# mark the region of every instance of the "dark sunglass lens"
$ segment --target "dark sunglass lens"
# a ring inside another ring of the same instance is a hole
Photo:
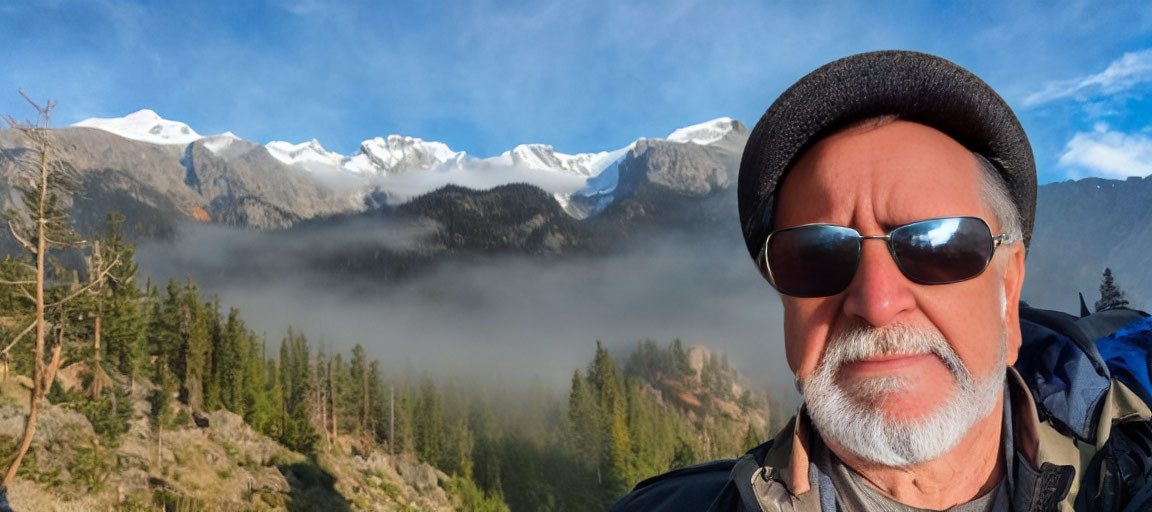
[[[774,284],[782,293],[799,297],[821,297],[837,294],[849,285],[857,267],[860,250],[858,234],[854,230],[837,226],[804,226],[775,232],[769,240],[767,256]]]
[[[959,217],[924,221],[902,226],[891,233],[892,248],[897,262],[904,274],[914,281],[926,284],[942,284],[970,279],[982,273],[991,258],[992,242],[988,226],[981,219],[969,217]]]

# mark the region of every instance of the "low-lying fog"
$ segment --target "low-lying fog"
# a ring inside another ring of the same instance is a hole
[[[478,261],[441,265],[400,283],[374,283],[355,277],[336,280],[317,274],[308,260],[318,252],[336,253],[365,242],[405,250],[430,226],[382,224],[365,220],[364,225],[308,234],[262,233],[202,225],[189,227],[174,244],[144,243],[137,250],[142,273],[158,282],[192,276],[206,297],[218,293],[223,307],[237,306],[250,328],[267,334],[271,346],[276,346],[289,325],[305,333],[314,345],[322,344],[345,351],[358,342],[387,367],[441,376],[494,377],[503,381],[543,382],[566,388],[575,369],[587,366],[598,339],[614,349],[624,349],[647,337],[665,343],[678,336],[686,345],[701,344],[726,352],[731,362],[760,385],[794,395],[792,377],[784,359],[779,298],[753,267],[736,230],[708,243],[671,236],[636,242],[630,248],[609,256],[548,258],[494,257]]]

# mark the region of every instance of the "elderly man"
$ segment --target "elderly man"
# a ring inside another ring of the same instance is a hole
[[[786,356],[804,399],[800,412],[781,434],[735,461],[719,461],[676,471],[643,482],[613,510],[755,510],[778,511],[950,510],[965,511],[1016,510],[1143,510],[1152,439],[1148,407],[1123,384],[1110,379],[1104,365],[1065,318],[1018,306],[1025,273],[1025,254],[1034,215],[1036,176],[1028,139],[1008,105],[980,79],[949,61],[921,53],[888,51],[855,55],[828,64],[801,79],[776,100],[753,130],[741,162],[739,184],[740,218],[750,254],[783,301]]]

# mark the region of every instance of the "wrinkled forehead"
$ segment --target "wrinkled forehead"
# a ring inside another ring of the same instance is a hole
[[[979,167],[971,151],[944,133],[923,124],[897,120],[879,124],[857,124],[821,139],[802,154],[785,174],[777,195],[774,229],[808,223],[827,222],[848,225],[867,212],[881,225],[894,225],[938,216],[969,215],[987,217],[980,196]]]

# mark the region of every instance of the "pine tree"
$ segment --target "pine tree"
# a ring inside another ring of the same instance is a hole
[[[313,428],[310,419],[309,395],[313,385],[310,381],[310,351],[307,340],[303,335],[295,334],[290,327],[287,337],[283,341],[281,347],[279,370],[281,393],[281,442],[288,447],[297,451],[312,453],[319,437]]]
[[[310,387],[311,391],[309,395],[311,415],[310,421],[319,428],[322,433],[325,445],[329,449],[333,448],[333,443],[330,414],[331,402],[329,395],[331,388],[329,376],[331,369],[330,363],[323,347],[319,348],[309,371],[309,379],[314,384]]]
[[[1124,292],[1115,284],[1112,272],[1110,268],[1105,268],[1100,289],[1101,298],[1095,304],[1095,310],[1098,312],[1107,310],[1127,307],[1129,303],[1125,297]]]
[[[373,361],[369,364],[368,377],[369,410],[368,429],[368,436],[377,444],[387,441],[388,423],[388,405],[378,359]]]
[[[265,360],[265,393],[267,397],[270,414],[266,428],[260,432],[275,439],[284,439],[284,425],[286,421],[286,408],[283,398],[283,386],[281,380],[281,373],[277,359],[270,358]]]
[[[246,362],[246,368],[243,394],[246,414],[244,420],[259,432],[267,432],[275,417],[274,403],[267,391],[266,364],[264,353],[266,341],[262,337],[258,339],[254,333],[249,333],[250,349]]]
[[[179,360],[179,350],[181,345],[180,324],[180,304],[182,289],[177,281],[169,279],[162,297],[160,291],[153,286],[148,287],[148,301],[151,305],[150,321],[147,330],[148,335],[147,342],[150,357],[155,360],[162,359],[168,362],[171,371],[177,371],[173,364]]]
[[[225,355],[225,339],[224,326],[220,323],[218,298],[214,298],[211,309],[215,314],[209,315],[207,329],[209,343],[210,347],[208,360],[206,361],[203,379],[203,408],[207,411],[213,411],[224,407],[222,392],[222,370],[226,363],[222,360]]]
[[[173,408],[171,402],[172,395],[176,392],[178,385],[177,379],[167,364],[166,357],[160,355],[154,368],[153,379],[157,387],[149,395],[150,410],[149,421],[156,433],[157,444],[156,449],[156,463],[158,467],[162,465],[163,431],[173,420]]]
[[[421,383],[412,427],[415,440],[415,450],[421,459],[436,465],[444,453],[445,422],[443,410],[439,395],[433,382],[426,378]]]
[[[595,393],[587,379],[577,370],[573,375],[568,404],[567,421],[567,430],[571,439],[570,448],[584,466],[599,473],[603,453],[600,448],[603,444],[601,411]],[[597,485],[601,485],[603,478],[598,478]]]
[[[606,507],[628,489],[632,473],[631,443],[626,418],[626,390],[623,376],[619,371],[614,361],[601,342],[597,341],[597,349],[591,366],[588,371],[588,379],[598,398],[601,415],[601,434],[603,442],[599,447],[601,454],[599,471],[603,480],[603,503]]]
[[[35,316],[35,299],[25,287],[36,282],[35,267],[29,263],[33,259],[25,254],[18,257],[6,256],[0,264],[0,310],[4,311],[7,318],[14,320],[15,325],[30,325]],[[0,378],[7,379],[13,363],[17,365],[16,371],[31,371],[31,357],[24,357],[24,352],[17,352],[14,359],[9,351],[1,351],[0,356]],[[15,328],[10,329],[0,326],[0,332],[5,340],[12,339],[14,344],[22,337]],[[28,330],[26,328],[22,334],[26,335]]]
[[[102,247],[107,254],[104,259],[110,261],[120,261],[111,270],[108,276],[107,294],[104,299],[103,342],[107,363],[115,370],[128,377],[130,383],[134,383],[139,371],[146,366],[148,352],[145,342],[147,335],[146,328],[148,324],[147,308],[143,304],[143,297],[136,283],[138,268],[134,260],[134,246],[125,242],[122,233],[123,215],[109,213],[107,221],[107,228]]]
[[[342,423],[345,419],[347,408],[347,371],[341,355],[338,353],[329,360],[327,375],[330,420],[331,424],[331,435],[334,442],[338,440],[342,427]]]
[[[205,304],[201,302],[196,284],[189,278],[178,295],[178,357],[175,367],[180,380],[180,400],[195,410],[203,410],[203,382],[211,351],[211,341],[209,337],[209,325],[208,316],[218,314],[209,310],[212,304]]]
[[[367,440],[366,434],[370,415],[370,396],[366,355],[363,348],[359,343],[352,348],[352,357],[348,369],[349,375],[348,400],[351,411],[355,411],[355,425],[357,436],[362,442]]]
[[[213,352],[213,356],[216,361],[215,379],[222,406],[229,410],[242,416],[246,414],[246,409],[244,401],[244,376],[247,371],[245,363],[250,353],[249,342],[247,330],[236,308],[230,308],[227,320],[222,328],[218,343]]]

